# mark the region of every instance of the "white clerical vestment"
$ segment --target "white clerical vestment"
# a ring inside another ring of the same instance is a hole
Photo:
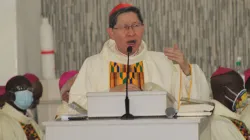
[[[182,71],[178,65],[174,65],[172,61],[170,60],[161,52],[148,51],[146,44],[142,41],[139,51],[137,54],[130,56],[130,64],[134,64],[139,62],[143,62],[144,82],[145,84],[150,83],[154,83],[162,88],[174,97],[178,101],[172,105],[177,108],[180,104],[181,97],[190,97],[188,98],[207,100],[209,99],[211,91],[208,84],[204,74],[198,66],[194,64],[190,65],[191,69],[191,76],[186,76]],[[76,102],[86,109],[87,109],[87,100],[86,93],[91,92],[106,92],[110,90],[110,62],[114,62],[127,65],[127,56],[122,54],[118,50],[117,52],[115,41],[110,39],[111,40],[106,41],[101,52],[101,53],[90,57],[85,60],[73,85],[70,91],[69,103],[74,101]]]
[[[63,115],[72,114],[76,114],[73,112],[74,113],[69,112],[70,110],[69,111],[69,106],[67,102],[63,101],[62,100],[62,104],[59,105],[57,109],[56,116],[55,117],[56,119],[61,117]]]
[[[0,111],[0,139],[3,140],[27,140],[26,134],[25,133],[20,123],[27,125],[27,124],[31,124],[36,132],[40,139],[41,140],[43,139],[43,133],[41,129],[40,129],[38,125],[33,119],[28,117],[24,115],[8,104],[6,103],[2,109]]]
[[[215,108],[212,115],[210,120],[211,126],[211,140],[245,140],[245,139],[240,131],[236,126],[231,120],[231,119],[235,119],[243,122],[246,124],[247,128],[249,128],[250,122],[249,116],[250,114],[250,110],[248,107],[239,114],[233,112],[219,102],[215,100],[211,100],[215,103]],[[246,117],[246,114],[248,114],[248,117]]]
[[[240,113],[240,120],[244,122],[249,130],[250,128],[250,105],[247,105],[245,109]]]

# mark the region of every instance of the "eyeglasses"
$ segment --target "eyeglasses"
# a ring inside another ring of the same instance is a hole
[[[130,28],[134,31],[137,32],[135,31],[140,31],[142,28],[143,24],[141,23],[135,23],[137,24],[127,25],[115,27],[113,29],[119,30],[125,33],[127,33],[128,32]]]
[[[23,86],[25,85],[19,86],[19,85],[15,87],[10,90],[10,92],[15,93],[13,92],[19,91],[28,90],[32,92],[33,92],[34,89],[31,87]]]

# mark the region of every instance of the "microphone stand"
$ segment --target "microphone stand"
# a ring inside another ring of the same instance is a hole
[[[128,57],[127,64],[127,68],[126,79],[127,77],[126,84],[126,91],[125,106],[125,111],[126,111],[124,115],[122,116],[121,117],[122,120],[130,120],[134,119],[134,116],[131,114],[130,113],[129,99],[128,96],[128,87],[129,73],[129,56],[132,51],[132,46],[129,46],[127,49]]]

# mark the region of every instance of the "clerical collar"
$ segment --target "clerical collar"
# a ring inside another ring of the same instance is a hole
[[[127,64],[127,55],[122,54],[121,52],[116,49],[116,44],[114,40],[110,39],[104,43],[103,48],[100,54],[106,59],[109,61],[117,62],[118,63]],[[147,51],[147,47],[144,41],[142,41],[140,46],[138,52],[137,52],[130,57],[130,62],[131,64],[139,62],[145,59],[145,55]]]
[[[142,45],[140,45],[139,50],[138,50],[133,54],[129,56],[136,56],[137,55],[143,50],[144,46]],[[115,47],[114,52],[118,54],[124,56],[128,56],[122,53],[118,50],[117,45],[115,45]]]

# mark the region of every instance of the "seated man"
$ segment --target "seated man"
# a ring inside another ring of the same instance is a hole
[[[245,76],[245,87],[250,95],[250,69],[248,69],[244,72]]]
[[[40,80],[39,79],[36,75],[29,73],[27,73],[23,76],[26,78],[27,78],[32,85],[33,90],[34,90],[33,92],[34,96],[34,100],[30,108],[36,108],[36,107],[39,103],[40,99],[42,96],[43,91],[43,87]]]
[[[213,114],[211,118],[211,126],[212,140],[243,140],[248,139],[249,133],[247,126],[250,126],[243,120],[250,120],[245,118],[246,114],[250,114],[249,109],[245,109],[247,105],[247,92],[245,88],[244,89],[244,84],[243,80],[239,74],[235,71],[231,69],[219,67],[213,74],[211,78],[211,86],[213,94],[214,99],[215,107]],[[241,116],[242,113],[244,116]]]
[[[42,140],[43,138],[43,133],[36,122],[31,118],[30,118],[25,115],[27,110],[31,105],[33,101],[33,96],[31,83],[23,76],[15,76],[8,81],[5,88],[6,92],[6,100],[5,104],[2,108],[0,114],[0,139],[5,140]]]
[[[0,86],[0,108],[4,105],[5,99],[5,86]]]
[[[181,103],[180,101],[181,97],[186,97],[196,99],[209,100],[210,90],[204,74],[198,66],[189,64],[186,60],[181,50],[176,46],[172,48],[165,48],[164,53],[158,52],[148,51],[146,43],[142,40],[144,31],[143,19],[140,10],[136,7],[130,4],[122,3],[113,8],[109,15],[109,28],[107,29],[110,39],[105,42],[102,51],[98,54],[90,57],[85,60],[82,67],[70,92],[69,103],[74,101],[87,110],[87,99],[86,94],[89,92],[124,92],[126,88],[126,84],[127,80],[126,76],[127,56],[128,58],[127,48],[133,48],[130,54],[130,72],[128,90],[131,91],[140,91],[143,89],[144,83],[154,83],[172,95],[178,101],[172,105],[178,109]],[[177,63],[175,66],[173,61]]]
[[[58,107],[56,115],[56,118],[60,117],[60,115],[67,114],[71,114],[68,112],[69,110],[68,102],[69,98],[69,94],[71,87],[73,84],[75,80],[78,73],[78,71],[72,70],[73,71],[64,72],[61,76],[59,82],[59,87],[61,95],[62,100],[62,104]]]
[[[250,105],[246,105],[248,106],[241,112],[241,120],[246,124],[247,128],[250,128],[250,112],[249,114],[250,110]],[[250,69],[248,69],[244,72],[245,78],[245,87],[248,93],[248,102],[249,104],[250,88]]]
[[[34,99],[32,104],[29,109],[28,111],[27,109],[29,116],[30,114],[30,117],[34,118],[35,121],[38,122],[38,119],[37,108],[36,108],[40,101],[40,99],[42,96],[43,91],[43,87],[39,79],[36,75],[29,73],[27,73],[23,76],[26,78],[27,78],[32,85],[33,91],[33,99]]]

